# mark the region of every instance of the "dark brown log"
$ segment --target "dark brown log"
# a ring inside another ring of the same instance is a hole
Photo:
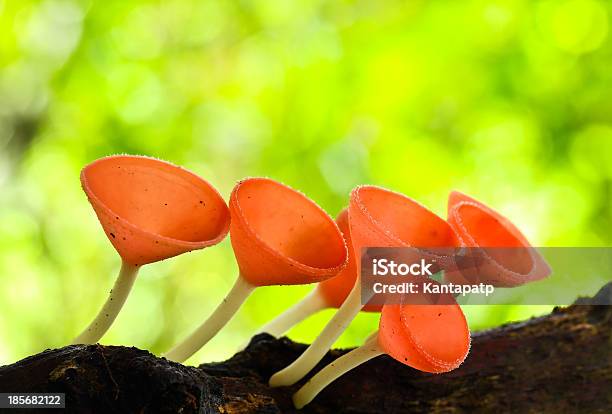
[[[384,356],[376,358],[348,373],[325,390],[301,413],[468,413],[477,412],[612,413],[612,306],[595,306],[590,299],[580,299],[579,304],[553,311],[550,315],[475,333],[469,358],[458,370],[442,375],[424,374]],[[271,389],[265,384],[271,374],[287,365],[305,349],[304,345],[262,334],[253,338],[248,348],[224,362],[191,367],[167,361],[140,349],[116,346],[69,346],[35,355],[8,366],[0,367],[0,392],[65,392],[67,397],[67,412],[102,413],[263,413],[296,412],[291,403],[291,395],[298,387]],[[610,283],[594,299],[599,303],[610,303],[612,288]],[[347,351],[334,350],[329,353],[317,369]]]

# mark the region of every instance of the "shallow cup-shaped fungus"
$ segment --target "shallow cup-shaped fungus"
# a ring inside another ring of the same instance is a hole
[[[366,247],[413,247],[415,252],[423,257],[430,258],[434,257],[441,264],[447,261],[448,257],[440,257],[422,248],[441,247],[454,247],[458,244],[454,233],[448,223],[420,204],[404,195],[374,186],[359,186],[352,191],[350,199],[349,212],[350,235],[352,240],[356,264],[361,263],[361,248]],[[270,386],[286,386],[294,384],[302,378],[320,361],[327,351],[363,307],[361,293],[361,279],[359,274],[351,291],[342,305],[320,334],[300,357],[287,367],[270,377]]]
[[[505,217],[478,201],[460,192],[454,191],[449,195],[448,206],[448,222],[456,233],[462,247],[466,247],[466,256],[457,256],[458,265],[456,270],[445,272],[445,280],[458,284],[487,283],[501,287],[513,287],[544,278],[550,274],[550,268],[543,258],[520,231]]]
[[[307,296],[261,328],[259,332],[265,332],[277,337],[282,335],[294,326],[308,317],[326,308],[340,308],[353,287],[357,278],[357,269],[350,236],[350,232],[348,218],[348,209],[343,209],[336,218],[336,222],[343,236],[348,247],[348,262],[345,268],[336,275],[319,283]],[[383,306],[379,305],[366,304],[362,310],[368,312],[380,312]]]
[[[295,285],[319,282],[335,275],[343,269],[347,260],[347,249],[343,238],[335,222],[314,202],[302,194],[273,180],[264,178],[244,179],[236,185],[230,197],[231,226],[230,231],[232,245],[240,273],[231,291],[208,319],[201,325],[184,341],[171,350],[165,357],[177,361],[183,361],[192,355],[209,341],[232,317],[244,301],[256,287],[271,285]]]
[[[152,158],[140,156],[119,155],[99,159],[86,166],[81,173],[82,186],[107,236],[123,260],[121,270],[106,302],[92,322],[72,343],[96,343],[111,326],[127,297],[135,280],[139,266],[172,257],[182,253],[211,246],[221,241],[228,233],[230,217],[228,207],[217,191],[207,182],[193,173],[172,164]]]
[[[442,304],[415,304],[385,305],[382,310],[378,333],[369,337],[363,345],[343,355],[314,375],[293,397],[294,404],[298,410],[313,400],[319,392],[340,376],[361,364],[381,354],[387,354],[401,363],[425,372],[442,373],[456,369],[465,359],[470,349],[470,338],[469,329],[462,311],[453,299],[447,295]]]

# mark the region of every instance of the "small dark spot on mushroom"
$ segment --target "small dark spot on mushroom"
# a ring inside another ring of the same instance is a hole
[[[169,204],[165,203],[164,202],[164,206],[167,206]]]
[[[126,237],[121,238],[124,240],[126,240]]]
[[[110,234],[114,239],[116,237],[114,233],[111,232]]]
[[[205,203],[201,200],[200,199],[199,204],[205,205]]]
[[[442,314],[443,313],[438,313],[438,316],[441,316]]]
[[[119,218],[117,215],[116,217],[117,221]]]
[[[155,244],[159,244],[159,240],[158,242],[156,239]]]

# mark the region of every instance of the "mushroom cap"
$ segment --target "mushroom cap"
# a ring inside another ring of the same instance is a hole
[[[363,247],[411,247],[415,248],[416,260],[420,257],[436,261],[440,266],[444,266],[448,261],[458,243],[454,232],[447,222],[416,201],[402,194],[379,187],[367,185],[356,187],[351,194],[349,208],[350,231],[353,245],[358,258]],[[436,248],[436,253],[430,252],[425,248]],[[448,252],[444,250],[444,255],[440,253],[442,248],[448,248]]]
[[[464,258],[467,262],[456,271],[448,272],[445,276],[447,280],[457,283],[466,283],[483,282],[502,287],[512,287],[547,277],[550,273],[551,269],[541,255],[531,245],[527,239],[511,221],[482,203],[458,191],[454,191],[449,194],[448,205],[448,222],[456,233],[462,247],[482,249],[470,249],[467,253],[470,257]]]
[[[462,310],[451,295],[424,295],[420,294],[418,298],[422,303],[410,303],[386,305],[383,307],[379,326],[378,343],[385,352],[398,361],[419,370],[434,373],[441,373],[450,371],[458,367],[465,360],[470,348],[470,335],[468,325]]]
[[[167,162],[145,156],[118,155],[100,158],[84,167],[80,176],[82,186],[107,236],[124,261],[133,265],[141,265],[166,259],[190,251],[207,247],[219,243],[228,233],[230,221],[229,209],[217,190],[206,181],[191,172]]]
[[[351,239],[348,215],[348,208],[345,208],[337,215],[336,222],[343,235],[348,248],[348,262],[346,267],[339,273],[335,276],[321,282],[318,287],[319,291],[329,306],[337,308],[341,307],[349,293],[350,293],[357,279],[358,271]],[[382,305],[366,304],[362,310],[368,312],[380,312]]]
[[[235,186],[230,197],[230,210],[232,221],[230,228],[231,241],[242,277],[255,286],[305,284],[319,282],[336,275],[346,266],[348,255],[344,240],[335,222],[318,205],[301,193],[273,180],[265,178],[250,178],[241,181]]]

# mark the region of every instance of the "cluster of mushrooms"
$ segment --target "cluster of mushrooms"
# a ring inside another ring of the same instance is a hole
[[[119,155],[99,159],[86,166],[81,173],[82,186],[107,236],[121,257],[121,270],[107,300],[94,320],[72,343],[91,344],[99,341],[112,324],[130,292],[140,266],[217,244],[230,232],[232,246],[240,272],[232,289],[215,310],[194,332],[164,355],[167,359],[182,362],[199,350],[229,321],[256,287],[275,285],[317,284],[310,294],[261,329],[278,337],[307,317],[325,308],[339,309],[317,338],[297,360],[270,378],[270,386],[292,386],[310,372],[360,311],[381,313],[379,328],[359,347],[337,359],[312,377],[293,397],[296,408],[304,407],[325,387],[344,373],[378,355],[386,354],[404,364],[425,372],[442,373],[455,369],[464,361],[470,349],[470,333],[464,314],[452,295],[432,303],[410,303],[375,305],[362,303],[359,258],[362,247],[530,247],[529,243],[517,228],[504,217],[481,203],[459,192],[451,192],[446,221],[408,197],[376,186],[360,186],[351,191],[349,205],[334,220],[314,202],[301,193],[268,178],[249,178],[241,181],[233,188],[228,206],[215,188],[198,176],[182,168],[160,160],[143,156]],[[530,255],[519,262],[501,263],[488,256],[489,266],[496,266],[495,278],[485,281],[496,286],[512,287],[546,277],[550,271],[539,256]],[[456,272],[448,272],[444,277],[456,283],[468,283]]]

